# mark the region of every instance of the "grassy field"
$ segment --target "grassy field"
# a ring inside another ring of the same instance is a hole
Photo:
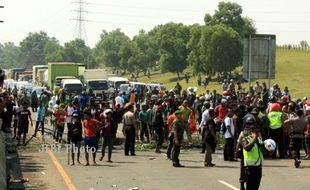
[[[310,51],[284,50],[278,49],[276,53],[276,80],[271,80],[271,84],[278,83],[282,91],[284,86],[288,86],[290,91],[293,98],[300,98],[310,95],[310,82],[307,81],[307,78],[310,74]],[[166,85],[167,89],[171,89],[176,85],[177,79],[177,75],[173,73],[162,73],[158,70],[151,72],[151,76],[150,79],[140,74],[140,76],[136,79],[140,82],[160,82]],[[191,77],[188,84],[183,80],[179,81],[181,85],[184,89],[190,86],[197,86],[197,77]],[[211,91],[215,89],[221,93],[221,85],[215,82],[211,82],[207,88]],[[204,87],[201,87],[198,89],[199,93],[204,93],[205,91]],[[243,86],[248,90],[248,84],[243,83]],[[268,80],[260,80],[261,82],[265,81],[268,86]],[[186,72],[190,72],[190,69],[186,71]],[[130,77],[127,74],[126,77]],[[192,73],[189,74],[192,75]]]

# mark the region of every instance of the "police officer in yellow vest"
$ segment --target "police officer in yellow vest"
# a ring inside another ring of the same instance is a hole
[[[246,190],[258,190],[259,188],[262,175],[262,164],[264,159],[263,156],[262,150],[263,142],[261,138],[259,127],[253,124],[249,127],[250,133],[250,135],[246,136],[244,136],[242,140],[243,152],[245,170],[245,174]]]
[[[286,119],[285,117],[287,116],[281,112],[281,108],[280,104],[276,103],[273,103],[271,107],[271,112],[268,113],[269,125],[269,134],[270,138],[274,140],[276,142],[278,150],[279,156],[280,158],[284,158],[284,138],[283,123]],[[276,155],[277,151],[274,151],[272,155],[272,158],[276,158]]]

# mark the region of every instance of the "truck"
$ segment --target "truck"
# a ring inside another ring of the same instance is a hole
[[[42,85],[44,78],[44,72],[48,69],[48,65],[34,65],[33,68],[33,75],[32,80],[33,78],[33,84],[38,85]]]
[[[51,62],[49,63],[48,64],[48,85],[50,88],[52,90],[56,92],[60,87],[59,84],[60,83],[56,81],[57,76],[58,77],[58,81],[60,76],[64,77],[68,76],[76,78],[80,78],[83,74],[85,70],[85,65],[80,63],[66,62]],[[56,89],[54,88],[57,87]]]
[[[11,79],[15,80],[15,81],[19,80],[17,78],[17,74],[18,72],[22,72],[26,70],[25,68],[12,68],[11,71]]]
[[[107,100],[108,97],[112,95],[112,91],[109,88],[107,77],[108,77],[107,72],[105,69],[88,69],[90,70],[85,70],[84,75],[83,74],[84,85],[87,91],[88,91],[91,89],[93,90],[93,94],[94,92],[96,98],[95,102],[98,103],[102,103],[102,102]]]

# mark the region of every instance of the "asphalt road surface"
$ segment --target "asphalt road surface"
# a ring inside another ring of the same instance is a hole
[[[97,166],[90,166],[78,165],[72,166],[68,164],[68,155],[65,146],[59,150],[39,152],[42,143],[53,143],[52,139],[47,137],[45,142],[40,141],[40,136],[29,141],[29,144],[25,147],[20,148],[20,157],[26,159],[21,159],[21,164],[27,169],[30,164],[38,168],[29,171],[23,170],[23,178],[30,178],[30,184],[41,184],[42,189],[94,190],[104,189],[119,190],[135,189],[144,190],[172,190],[205,189],[212,190],[239,189],[239,162],[223,162],[222,150],[213,154],[213,162],[217,165],[212,168],[205,168],[203,162],[203,156],[198,149],[186,150],[182,150],[180,157],[181,163],[186,166],[183,168],[173,168],[171,161],[166,160],[165,154],[157,154],[152,151],[141,151],[137,150],[136,156],[124,156],[122,146],[117,146],[112,155],[112,159],[113,163],[108,163],[106,156],[103,161],[99,161],[100,153],[97,154]],[[265,160],[263,170],[263,174],[260,189],[267,190],[304,190],[309,189],[310,167],[310,160],[302,161],[300,169],[296,169],[290,159],[282,160]],[[85,164],[84,154],[82,152],[81,157],[82,164]],[[92,160],[90,156],[90,165]]]

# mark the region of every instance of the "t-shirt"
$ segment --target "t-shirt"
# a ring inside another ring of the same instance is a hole
[[[66,123],[71,123],[72,119],[73,112],[75,111],[74,107],[72,106],[68,106],[67,109]]]
[[[147,123],[149,119],[149,113],[146,111],[140,111],[139,114],[139,118],[142,122]]]
[[[123,108],[125,100],[124,102],[124,100],[121,96],[117,96],[115,99],[115,103],[116,105],[119,104],[121,109],[122,108]]]
[[[173,130],[177,132],[179,142],[181,142],[183,140],[184,130],[184,126],[181,121],[176,119],[175,121],[174,119],[173,126]]]
[[[217,122],[218,123],[222,122],[223,118],[224,119],[228,112],[228,108],[227,107],[222,105],[221,103],[220,105],[219,105],[215,108],[215,112],[218,113]]]
[[[29,120],[28,119],[30,115],[31,117],[31,113],[28,109],[24,109],[20,111],[19,114],[19,119],[20,125],[27,125],[29,124]]]
[[[96,137],[96,131],[99,124],[99,121],[96,120],[91,118],[91,119],[86,120],[88,119],[86,119],[83,121],[84,131],[85,137]]]
[[[227,128],[227,129],[224,135],[224,138],[233,138],[235,133],[235,128],[234,123],[232,118],[228,117],[227,117],[224,119],[225,125]],[[229,126],[230,128],[231,134],[229,133],[228,128]]]

